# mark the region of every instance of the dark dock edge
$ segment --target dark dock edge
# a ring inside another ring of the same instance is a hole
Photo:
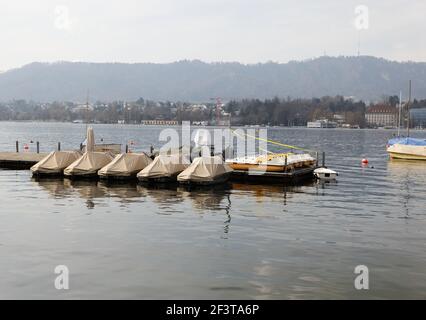
[[[292,171],[288,172],[262,172],[258,174],[255,172],[251,172],[240,170],[234,170],[231,175],[230,180],[232,182],[244,182],[271,183],[295,183],[309,179],[314,179],[313,173],[317,166],[311,166],[313,167],[298,168]]]

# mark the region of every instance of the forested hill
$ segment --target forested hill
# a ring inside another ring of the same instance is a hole
[[[207,101],[214,97],[220,97],[224,100],[248,98],[295,97],[305,98],[341,95],[369,101],[381,99],[385,95],[398,95],[401,90],[406,94],[409,80],[413,80],[413,96],[417,98],[426,98],[426,63],[397,62],[371,57],[323,57],[311,60],[281,64],[270,63],[246,65],[238,63],[206,63],[199,61],[183,61],[166,64],[139,63],[135,64],[117,63],[83,63],[77,62],[33,63],[0,74],[0,101],[23,99],[41,102],[60,101],[85,101],[88,89],[92,100],[110,101],[115,100],[136,100],[140,97],[147,99],[166,101]]]

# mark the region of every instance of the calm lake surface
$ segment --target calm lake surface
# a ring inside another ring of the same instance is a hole
[[[109,185],[93,182],[71,182],[67,180],[37,181],[32,179],[29,171],[0,171],[0,298],[70,299],[87,298],[196,299],[336,299],[426,298],[426,163],[389,161],[384,147],[393,130],[368,130],[269,128],[268,137],[285,143],[323,150],[327,153],[327,165],[340,173],[337,183],[322,184],[311,182],[298,186],[259,186],[239,184],[194,190],[172,186],[157,188],[134,185]],[[20,123],[2,122],[0,129],[0,151],[14,151],[15,139],[35,147],[30,141],[40,141],[42,151],[52,151],[60,140],[63,149],[74,149],[83,141],[85,125],[49,123]],[[148,150],[150,145],[162,146],[157,137],[163,128],[153,127],[109,125],[94,125],[97,141],[126,143],[134,140],[134,150]],[[54,267],[65,264],[70,270],[70,290],[56,291]],[[354,267],[365,264],[369,269],[369,290],[359,291],[354,288]],[[370,160],[369,167],[362,167],[359,162],[364,156]],[[416,131],[413,136],[426,138],[426,131]]]

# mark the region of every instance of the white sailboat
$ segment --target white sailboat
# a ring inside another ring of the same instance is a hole
[[[409,99],[407,105],[408,114],[407,133],[407,137],[400,137],[401,111],[401,105],[400,105],[398,125],[398,137],[389,140],[387,146],[387,151],[391,159],[418,160],[426,160],[426,139],[418,139],[410,137],[410,108],[409,110],[411,99],[411,79],[409,85]]]

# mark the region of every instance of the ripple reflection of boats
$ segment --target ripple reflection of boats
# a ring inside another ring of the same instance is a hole
[[[73,192],[72,187],[69,180],[61,178],[43,178],[33,177],[32,180],[33,181],[39,186],[46,191],[51,195],[56,198],[64,198],[70,196]]]
[[[242,183],[232,183],[232,189],[241,193],[245,196],[249,195],[253,195],[255,197],[256,201],[260,203],[267,199],[284,199],[284,203],[286,203],[287,199],[293,197],[293,194],[304,193],[303,187],[310,186],[314,185],[315,181],[306,181],[302,184],[295,185],[287,184],[283,185],[277,184],[266,185],[268,184]],[[234,194],[235,198],[239,196],[238,194]]]
[[[65,182],[65,180],[69,180],[71,187],[72,185],[73,190],[77,192],[82,198],[87,199],[103,198],[107,196],[107,193],[105,189],[101,188],[98,187],[98,182],[96,181],[84,180],[74,180],[64,179]]]
[[[191,200],[194,208],[202,210],[223,210],[229,211],[230,207],[230,202],[229,198],[231,185],[226,183],[225,184],[217,185],[204,186],[202,185],[198,186],[194,185],[181,185],[177,188],[183,193],[183,197]],[[223,202],[226,197],[228,201]]]
[[[426,173],[426,164],[424,161],[418,160],[411,160],[395,159],[391,159],[393,160],[387,162],[387,167],[389,172],[393,174],[398,174],[402,172],[404,173],[411,172],[415,173],[424,174]]]
[[[146,196],[150,198],[155,202],[159,204],[170,204],[183,202],[184,199],[181,191],[178,189],[177,184],[173,183],[168,184],[166,183],[160,183],[158,184],[138,184],[136,188],[137,188],[137,192],[141,195]]]
[[[424,161],[408,160],[399,160],[393,159],[392,161],[388,161],[387,165],[388,177],[396,183],[405,182],[411,182],[419,181],[419,183],[424,183],[426,180],[426,165]]]
[[[124,183],[124,182],[119,183],[113,182],[103,181],[99,181],[97,185],[100,188],[104,190],[109,197],[114,197],[119,198],[125,200],[129,200],[135,198],[141,198],[143,195],[138,191],[137,186],[137,181]]]

